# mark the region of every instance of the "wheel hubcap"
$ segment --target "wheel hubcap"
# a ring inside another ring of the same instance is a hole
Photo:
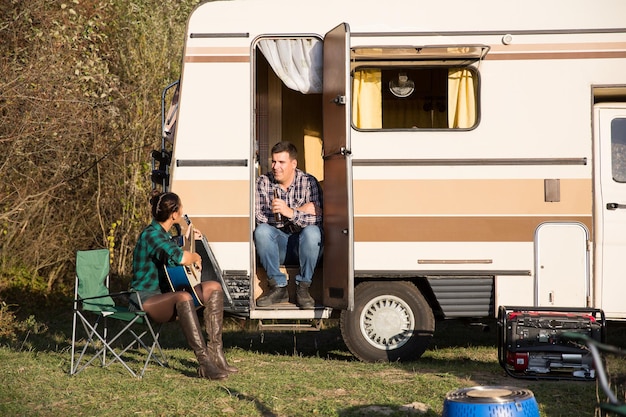
[[[415,323],[415,319],[411,310],[403,300],[397,297],[387,295],[374,298],[366,305],[361,314],[360,325],[364,337],[370,344],[378,349],[387,350],[397,349],[406,343],[412,335]]]

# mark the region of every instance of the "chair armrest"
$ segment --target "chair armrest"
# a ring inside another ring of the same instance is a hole
[[[107,297],[118,297],[124,295],[128,295],[136,291],[124,291],[122,292],[112,293],[98,296],[88,297],[83,298],[79,297],[73,301],[81,301],[99,299]]]

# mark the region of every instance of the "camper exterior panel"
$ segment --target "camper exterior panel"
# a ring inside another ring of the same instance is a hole
[[[386,22],[376,12],[380,7],[380,2],[372,0],[361,0],[356,8],[353,2],[338,2],[331,0],[319,0],[312,8],[310,3],[288,0],[266,0],[262,2],[248,0],[233,2],[207,2],[199,5],[191,15],[188,26],[188,33],[208,32],[219,33],[235,33],[248,32],[253,36],[257,33],[324,33],[341,22],[350,22],[352,32],[420,32],[433,35],[434,43],[446,33],[464,31],[472,33],[489,31],[499,33],[507,28],[509,34],[526,29],[562,30],[575,28],[598,27],[622,27],[626,6],[619,0],[604,1],[601,6],[613,13],[598,13],[598,5],[585,0],[544,2],[538,1],[518,3],[505,8],[496,0],[484,1],[478,11],[473,3],[454,2],[455,13],[450,13],[450,3],[416,2],[401,0],[385,1],[385,7],[389,10],[403,10],[393,14],[393,21]],[[305,6],[307,19],[287,19],[286,15],[300,13]],[[267,13],[280,9],[282,13]],[[554,16],[562,16],[557,23]],[[568,13],[565,19],[564,10]]]
[[[248,258],[241,255],[250,253],[251,247],[249,241],[245,242],[238,242],[218,241],[216,242],[210,242],[210,247],[219,264],[219,266],[222,271],[234,271],[238,273],[243,270],[242,275],[250,276],[250,263]]]
[[[178,122],[177,141],[174,156],[176,160],[186,160],[209,159],[215,160],[246,159],[250,158],[250,120],[248,108],[250,93],[249,64],[198,64],[194,63],[185,65],[181,80],[180,106]],[[249,173],[244,168],[242,172]]]
[[[381,276],[385,276],[385,271],[398,273],[409,272],[415,276],[421,276],[446,273],[460,275],[464,272],[468,274],[474,270],[484,274],[487,270],[494,274],[521,275],[531,275],[533,271],[533,242],[483,242],[479,241],[451,242],[414,242],[355,242],[355,270],[356,274],[371,273],[376,270]],[[388,272],[387,277],[391,278],[395,275]]]

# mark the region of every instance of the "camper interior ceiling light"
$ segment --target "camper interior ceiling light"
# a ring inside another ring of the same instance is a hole
[[[414,90],[414,81],[408,79],[407,73],[399,73],[397,79],[392,79],[389,83],[389,88],[392,94],[396,96],[401,98],[406,97],[412,94]]]

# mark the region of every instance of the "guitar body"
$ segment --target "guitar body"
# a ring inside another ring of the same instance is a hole
[[[165,267],[165,271],[170,287],[173,292],[178,291],[185,291],[191,294],[196,307],[204,306],[195,289],[196,285],[201,284],[201,272],[193,265],[179,265],[181,266],[169,267]],[[192,223],[186,214],[184,218],[189,227],[188,233],[190,244],[190,251],[195,253],[195,242]]]
[[[173,292],[178,291],[186,291],[190,293],[194,301],[195,306],[199,307],[203,305],[195,290],[196,285],[200,284],[199,272],[191,266],[187,265],[180,265],[182,266],[170,267],[165,267],[166,276],[170,285],[170,287]]]

